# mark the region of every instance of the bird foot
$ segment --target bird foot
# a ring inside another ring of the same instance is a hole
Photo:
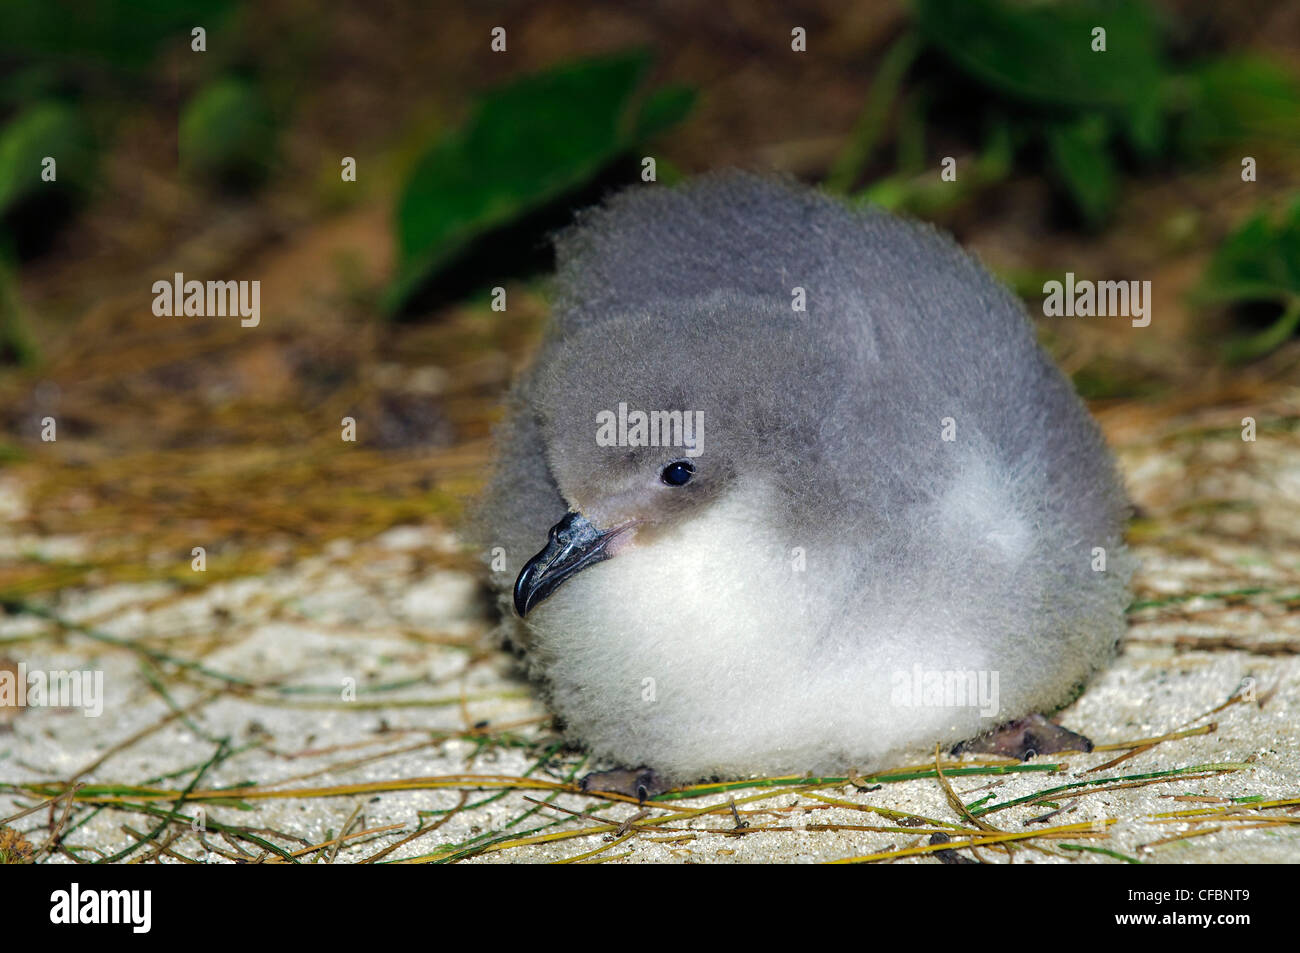
[[[618,769],[591,773],[582,778],[578,785],[583,792],[598,792],[618,794],[635,798],[641,802],[665,792],[671,788],[654,770],[644,767],[633,769]]]
[[[960,743],[952,749],[952,754],[985,753],[1017,758],[1024,761],[1038,755],[1070,751],[1091,752],[1094,746],[1090,739],[1053,723],[1041,714],[1034,714],[1001,726],[975,738]]]

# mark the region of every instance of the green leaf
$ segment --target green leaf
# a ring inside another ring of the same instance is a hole
[[[869,161],[882,134],[889,109],[898,97],[903,78],[914,61],[921,45],[916,34],[908,31],[895,41],[882,58],[872,83],[865,108],[858,120],[843,153],[837,158],[824,184],[828,189],[838,192],[847,191]],[[916,125],[923,123],[924,116],[917,116]]]
[[[1054,125],[1047,129],[1047,145],[1052,164],[1074,205],[1086,222],[1092,226],[1100,225],[1111,212],[1117,191],[1116,170],[1108,148],[1109,126],[1101,115],[1090,115],[1068,125]]]
[[[90,136],[83,118],[77,109],[62,102],[50,100],[34,105],[16,117],[0,131],[0,213],[7,212],[18,203],[37,194],[41,189],[65,194],[80,193],[89,187],[93,172],[93,153]],[[55,159],[56,180],[51,183],[41,180],[45,156]]]
[[[1300,326],[1300,298],[1292,300],[1277,320],[1266,329],[1254,335],[1230,342],[1226,349],[1226,357],[1229,362],[1238,363],[1256,359],[1264,356],[1281,346],[1292,337]]]
[[[1208,266],[1196,296],[1199,300],[1220,302],[1274,301],[1283,303],[1293,296],[1300,296],[1300,199],[1299,197],[1275,224],[1267,212],[1257,213],[1221,243]]]
[[[248,188],[260,182],[267,175],[275,148],[276,132],[271,112],[259,88],[249,81],[237,78],[222,78],[200,89],[183,108],[178,125],[178,143],[181,165],[187,171],[233,188]]]
[[[998,0],[917,0],[917,23],[925,39],[965,73],[992,92],[1023,107],[1051,111],[1058,117],[1061,110],[1108,114],[1136,152],[1147,160],[1159,154],[1165,143],[1165,93],[1168,83],[1157,22],[1146,4],[1132,0],[1076,0],[1064,3],[1028,5]],[[1093,50],[1095,28],[1105,29],[1105,51]]]
[[[0,0],[0,52],[27,59],[58,60],[84,68],[87,62],[100,62],[128,69],[139,69],[147,66],[159,44],[170,37],[183,36],[188,46],[188,32],[197,25],[206,28],[210,39],[234,5],[233,0],[97,0],[93,2],[69,2],[65,0]]]
[[[1195,154],[1205,154],[1243,141],[1264,142],[1280,145],[1293,145],[1300,142],[1300,84],[1295,76],[1279,65],[1254,56],[1233,56],[1198,65],[1179,80],[1182,102],[1179,140],[1182,148]]]
[[[1136,99],[1120,116],[1120,123],[1129,143],[1140,157],[1148,161],[1160,155],[1166,145],[1167,113],[1161,96],[1153,94],[1148,98]]]
[[[472,241],[550,203],[586,183],[638,141],[681,120],[694,103],[694,92],[683,87],[666,87],[647,97],[638,115],[631,114],[635,94],[649,66],[649,54],[639,51],[567,64],[516,81],[486,94],[465,127],[434,145],[417,163],[397,204],[396,224],[399,252],[399,273],[385,300],[390,313],[399,310],[414,293]]]
[[[1277,303],[1282,312],[1268,328],[1251,336],[1231,342],[1226,351],[1230,361],[1250,360],[1274,350],[1293,336],[1300,325],[1300,196],[1275,223],[1267,212],[1257,213],[1223,241],[1215,253],[1193,298],[1198,301],[1234,304],[1253,302]]]
[[[1144,110],[1158,98],[1162,71],[1159,35],[1147,5],[1131,0],[1111,0],[1029,5],[996,0],[916,0],[916,22],[926,39],[971,76],[1003,95],[1028,103],[1046,106],[1109,107],[1127,111]],[[1106,29],[1106,51],[1092,50],[1092,30],[1097,27]]]
[[[697,97],[697,90],[693,87],[682,84],[672,84],[656,90],[648,96],[638,117],[633,138],[638,141],[647,140],[685,119],[694,107]]]

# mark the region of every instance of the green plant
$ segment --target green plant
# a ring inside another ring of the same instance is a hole
[[[875,181],[859,194],[877,203],[924,212],[965,199],[973,191],[1006,178],[1018,166],[1045,175],[1088,227],[1102,226],[1114,210],[1125,169],[1199,160],[1238,142],[1263,140],[1300,142],[1300,93],[1293,75],[1265,60],[1235,55],[1198,62],[1177,62],[1169,51],[1161,21],[1150,6],[1136,0],[1078,0],[1031,4],[1000,0],[915,0],[913,26],[883,59],[860,124],[828,179],[829,186],[849,192],[868,168],[892,104],[897,114],[899,157],[895,172]],[[952,183],[921,175],[924,138],[939,130],[951,138],[955,125],[974,128],[976,161]]]
[[[669,85],[637,98],[651,59],[639,51],[569,63],[521,79],[487,93],[463,128],[433,144],[417,163],[399,198],[395,222],[399,251],[399,273],[385,300],[389,311],[399,311],[413,295],[471,243],[573,192],[639,143],[683,119],[695,102],[692,88]]]
[[[1219,245],[1193,298],[1203,302],[1227,305],[1263,304],[1277,309],[1277,316],[1265,330],[1229,343],[1226,356],[1232,361],[1244,361],[1267,354],[1287,341],[1300,327],[1300,196],[1279,216],[1264,210],[1256,213]]]
[[[78,196],[88,189],[92,176],[93,154],[90,134],[79,111],[68,104],[54,100],[45,100],[30,107],[18,115],[0,129],[0,215],[44,192]],[[55,160],[56,179],[48,181],[42,177],[46,157]]]
[[[183,108],[178,124],[178,143],[182,166],[195,174],[234,189],[249,189],[260,183],[269,172],[276,142],[276,131],[272,114],[260,89],[253,81],[232,77],[223,77],[200,89]]]

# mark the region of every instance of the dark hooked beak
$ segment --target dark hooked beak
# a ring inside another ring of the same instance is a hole
[[[628,527],[621,526],[609,531],[601,531],[579,513],[570,512],[549,530],[549,541],[544,549],[527,562],[517,578],[514,589],[514,606],[521,619],[536,605],[544,600],[572,575],[611,556],[607,549],[610,542]]]

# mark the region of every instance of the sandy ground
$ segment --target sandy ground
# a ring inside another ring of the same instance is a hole
[[[821,862],[887,853],[897,862],[937,863],[929,833],[949,829],[953,842],[985,845],[960,854],[989,862],[1300,862],[1300,391],[1261,406],[1102,416],[1141,512],[1132,534],[1142,565],[1128,640],[1114,665],[1060,718],[1101,747],[1012,773],[966,773],[949,759],[945,774],[960,802],[986,809],[1065,785],[1065,791],[979,815],[980,831],[952,803],[934,772],[915,780],[798,783],[744,788],[638,806],[578,794],[566,782],[590,769],[580,753],[557,748],[531,686],[488,642],[474,580],[467,572],[431,568],[457,541],[441,529],[399,528],[362,542],[335,545],[289,570],[180,593],[165,584],[66,591],[46,606],[59,622],[26,612],[0,620],[0,666],[104,672],[105,712],[99,718],[53,707],[0,708],[0,822],[46,800],[30,785],[78,783],[72,806],[62,799],[9,822],[51,863],[118,854],[158,830],[121,860]],[[52,560],[77,560],[77,538],[6,538],[3,548]],[[22,487],[5,483],[1,502],[7,519],[23,512]],[[1260,436],[1240,439],[1240,418],[1256,415]],[[997,769],[969,757],[961,765],[975,772]],[[168,823],[177,791],[191,790]]]

